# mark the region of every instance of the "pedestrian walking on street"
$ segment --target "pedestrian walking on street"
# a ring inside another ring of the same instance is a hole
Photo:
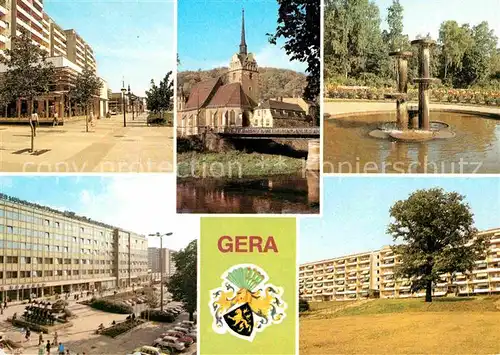
[[[39,337],[39,342],[38,344],[39,346],[42,345],[43,341],[43,332],[40,332]]]
[[[4,309],[7,309],[7,300],[5,300],[4,303]]]
[[[46,348],[47,354],[48,355],[50,355],[51,347],[51,345],[50,340],[47,340]]]
[[[29,328],[29,326],[26,330],[26,336],[25,334],[26,341],[29,341],[30,339],[31,332]]]
[[[54,112],[54,115],[53,126],[58,126],[59,122],[58,124],[58,112]]]
[[[61,343],[59,343],[59,345],[58,349],[59,355],[65,355],[64,345]]]
[[[3,313],[4,309],[2,305],[0,303],[0,314],[3,315]]]
[[[38,355],[44,355],[45,353],[45,349],[43,345],[43,343],[40,347],[39,345]]]
[[[56,330],[54,333],[53,344],[57,345],[58,343],[58,334]]]

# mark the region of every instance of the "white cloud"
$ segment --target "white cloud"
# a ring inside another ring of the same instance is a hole
[[[101,192],[94,193],[84,190],[80,192],[82,208],[77,212],[89,217],[134,232],[146,235],[157,232],[163,233],[172,232],[172,236],[164,237],[163,243],[164,247],[176,250],[183,248],[191,241],[199,237],[199,217],[189,216],[176,216],[175,211],[175,201],[176,197],[175,184],[175,176],[171,174],[143,175],[112,177],[102,177],[103,188]],[[159,241],[150,239],[149,246],[159,246]]]

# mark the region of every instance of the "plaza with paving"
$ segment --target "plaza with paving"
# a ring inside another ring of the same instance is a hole
[[[86,132],[85,120],[78,120],[68,121],[59,126],[45,125],[38,126],[34,146],[34,153],[29,153],[31,134],[29,125],[0,125],[0,170],[6,172],[66,172],[70,173],[95,172],[173,172],[173,131],[172,127],[152,126],[147,124],[147,114],[144,113],[133,119],[131,113],[126,116],[127,124],[123,128],[123,115],[117,115],[96,120],[94,125],[89,125],[89,132]]]
[[[174,327],[177,322],[188,319],[188,314],[181,314],[174,323],[147,322],[129,331],[114,338],[102,335],[95,334],[97,327],[101,323],[108,327],[113,321],[120,322],[125,320],[127,315],[109,313],[96,310],[88,306],[77,303],[70,296],[68,309],[76,316],[71,319],[73,326],[58,330],[58,341],[64,344],[65,349],[70,351],[70,354],[131,354],[137,348],[143,345],[151,345],[161,334]],[[0,316],[0,333],[4,339],[9,339],[21,343],[22,349],[17,353],[26,354],[37,354],[39,349],[38,342],[38,333],[33,332],[29,341],[25,339],[23,329],[14,327],[7,319],[12,317],[14,313],[22,314],[25,304],[10,305]],[[196,353],[196,343],[182,353],[190,355]],[[44,344],[49,340],[53,342],[54,334],[43,334]],[[176,305],[179,303],[173,302],[166,305]],[[53,354],[57,349],[53,346]],[[90,298],[85,296],[83,300]]]

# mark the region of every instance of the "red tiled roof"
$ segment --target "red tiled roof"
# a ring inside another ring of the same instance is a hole
[[[220,82],[220,78],[214,78],[216,79],[211,79],[199,82],[192,88],[187,102],[185,106],[184,110],[197,109],[204,106],[210,95],[214,90]]]
[[[242,88],[240,83],[231,83],[219,87],[213,97],[208,104],[207,107],[246,107],[250,108],[255,106],[251,99],[245,94]]]
[[[267,108],[279,110],[298,111],[305,111],[297,104],[280,101],[272,100],[268,100],[262,104],[262,108]]]

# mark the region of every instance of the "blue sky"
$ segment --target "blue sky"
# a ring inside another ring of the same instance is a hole
[[[404,7],[404,33],[408,34],[411,40],[419,34],[425,35],[429,32],[434,39],[437,39],[440,25],[444,20],[456,20],[459,24],[466,23],[476,25],[483,21],[488,21],[490,28],[494,29],[496,35],[500,37],[500,22],[499,18],[500,6],[500,0],[400,0],[401,5]],[[383,23],[381,28],[387,28],[387,8],[392,4],[392,0],[374,0],[379,7]]]
[[[45,176],[41,177],[29,176],[0,176],[0,192],[25,200],[54,208],[63,211],[68,210],[84,216],[138,233],[146,235],[157,232],[174,232],[173,236],[164,238],[164,246],[176,250],[184,247],[192,240],[199,237],[199,218],[175,215],[175,174],[130,174],[117,177],[113,176]],[[159,241],[150,241],[150,246],[159,246]]]
[[[291,62],[279,43],[274,46],[269,43],[267,33],[274,33],[277,25],[278,7],[276,0],[178,0],[178,48],[181,64],[179,71],[188,70],[209,69],[224,66],[228,66],[231,56],[239,50],[241,27],[241,9],[245,8],[246,41],[249,51],[255,54],[258,65],[291,69],[298,71],[305,71],[306,65],[299,62]]]
[[[169,70],[173,70],[176,64],[175,37],[175,10],[173,0],[116,0],[96,1],[74,0],[45,0],[44,5],[44,11],[65,29],[73,28],[93,47],[98,65],[98,71],[101,77],[108,82],[110,88],[115,92],[119,91],[122,85],[122,78],[125,77],[126,86],[130,83],[132,91],[141,96],[149,87],[151,79],[161,80]]]
[[[393,244],[392,237],[386,234],[386,228],[390,221],[389,209],[395,201],[405,199],[413,192],[418,189],[436,187],[441,187],[447,191],[456,191],[466,196],[466,200],[469,204],[475,216],[475,226],[479,229],[486,229],[500,227],[500,178],[485,177],[481,178],[443,177],[381,177],[328,177],[324,179],[323,218],[303,218],[300,222],[299,263],[324,259],[378,249],[384,245]]]

